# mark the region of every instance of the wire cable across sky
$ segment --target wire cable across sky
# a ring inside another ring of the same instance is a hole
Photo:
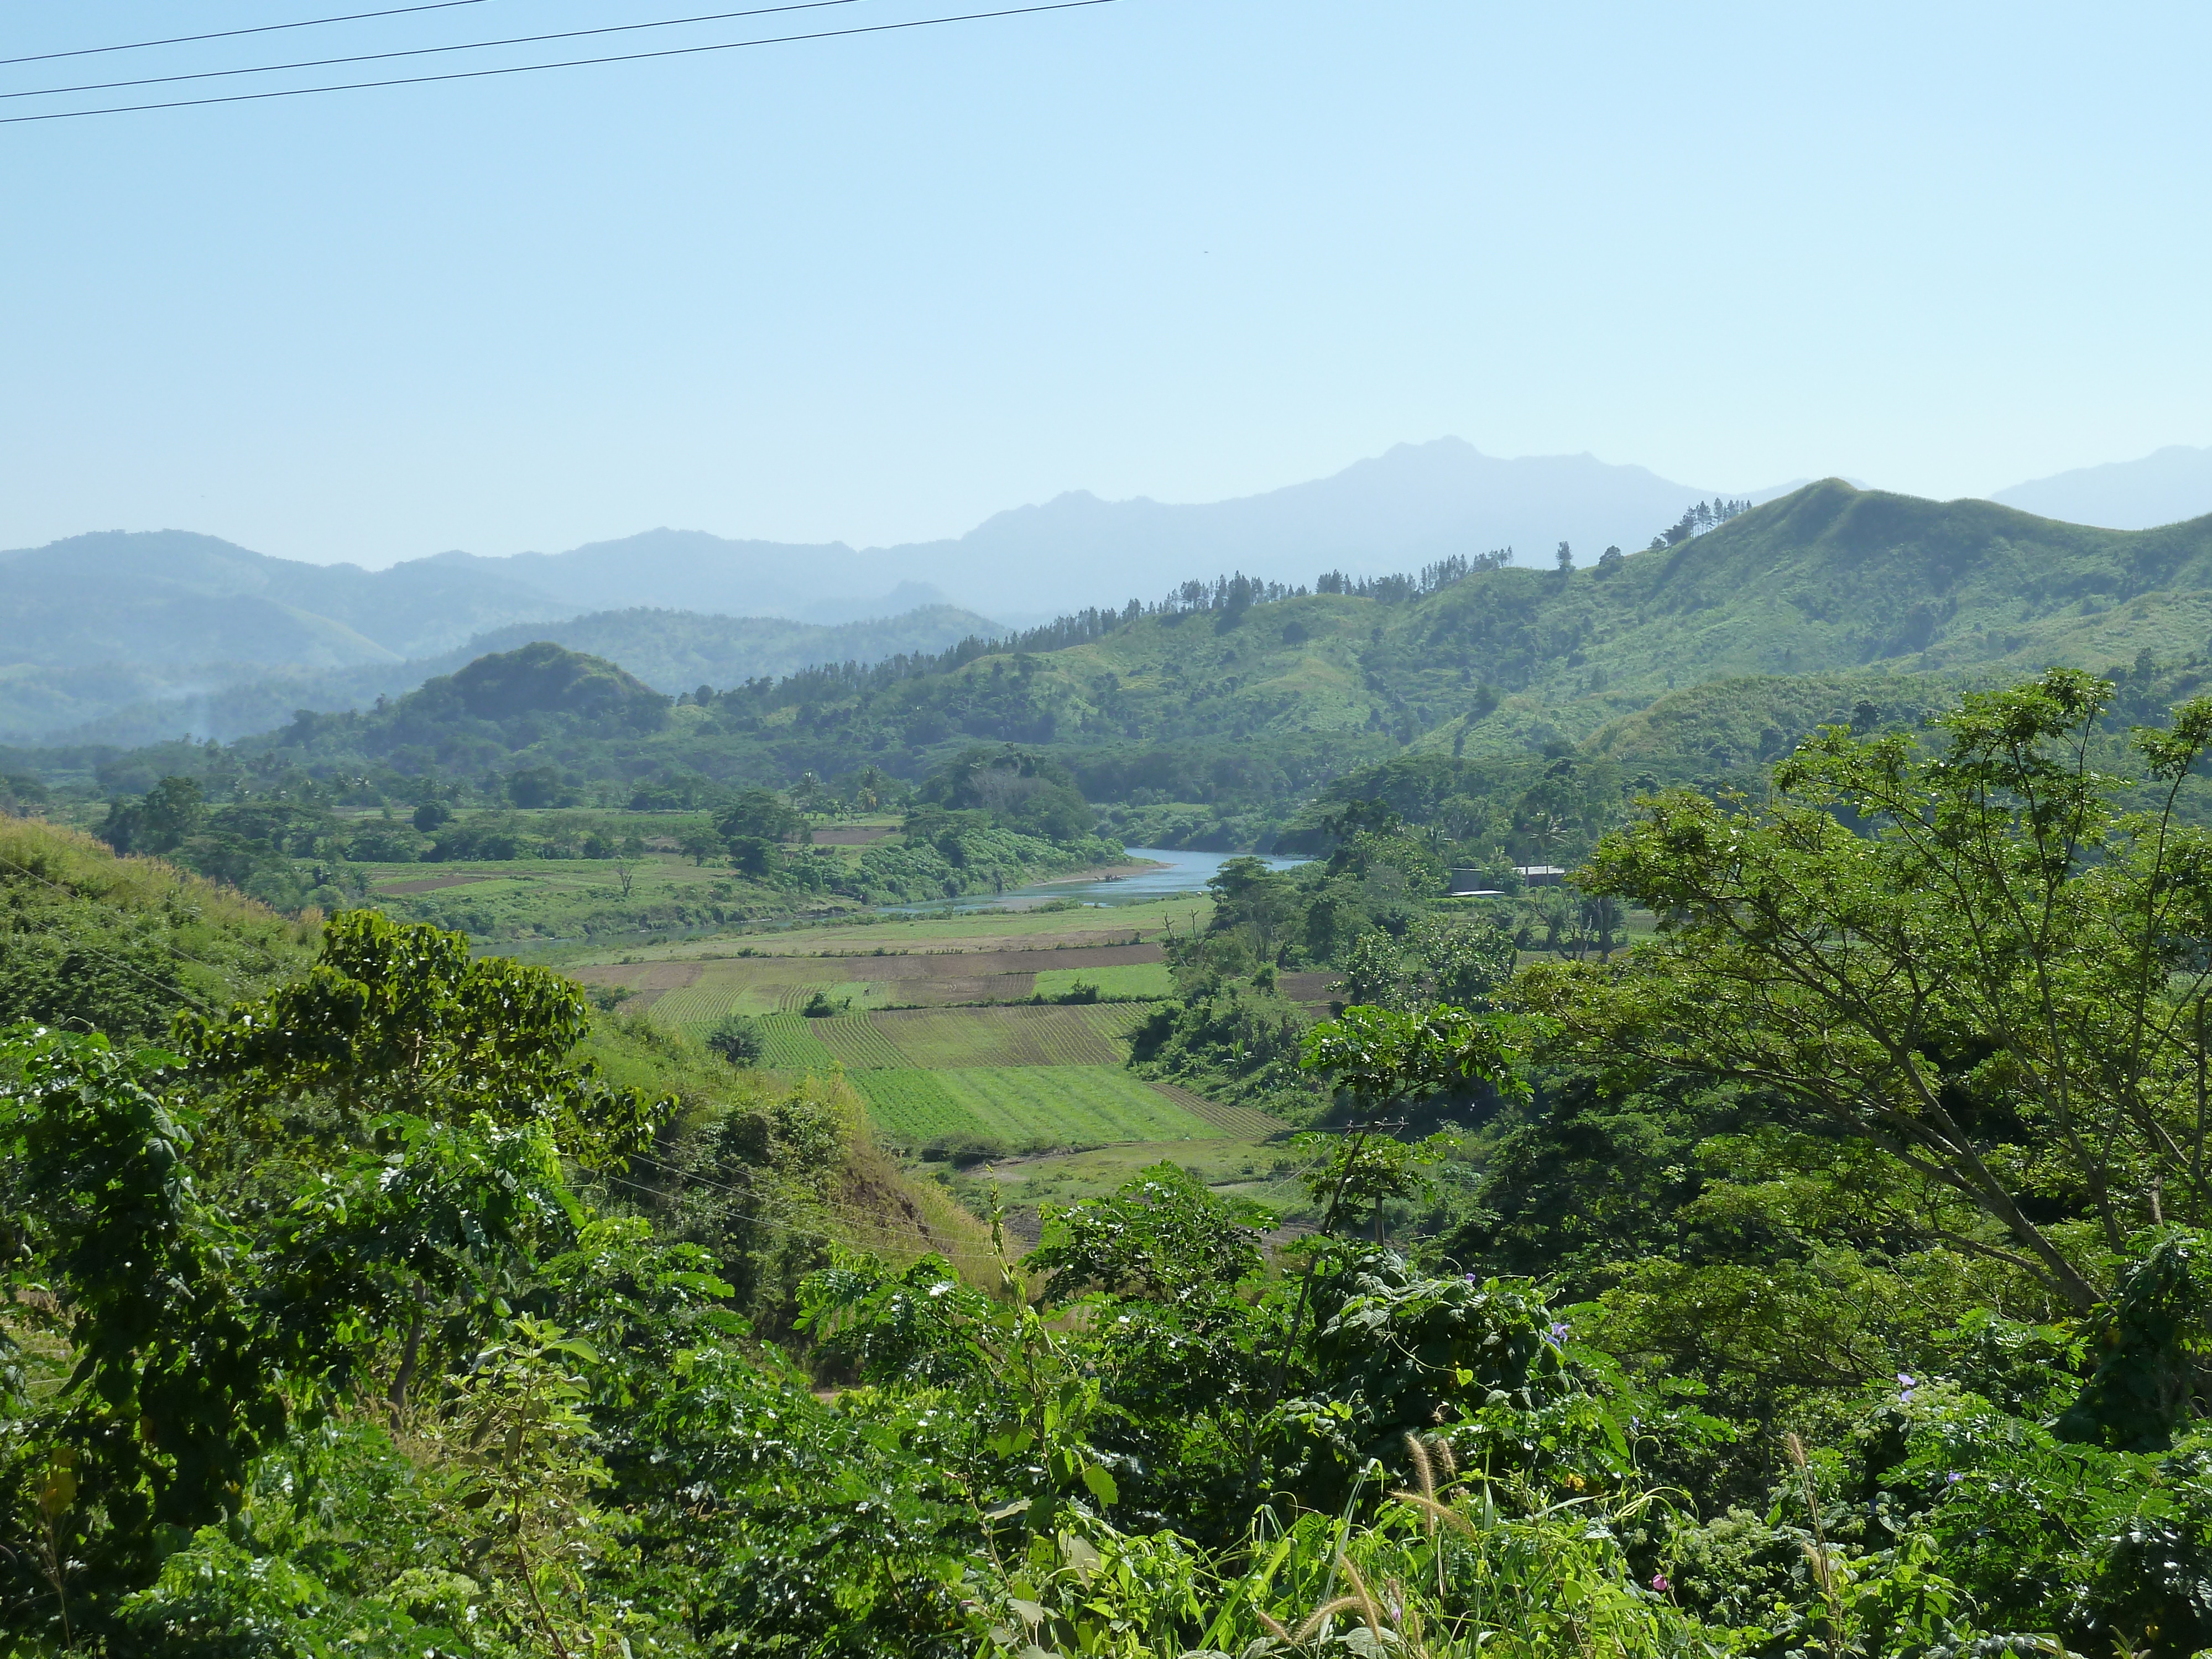
[[[781,44],[790,44],[900,32],[946,25],[1085,9],[1117,3],[1117,0],[1051,0],[1051,3],[773,37],[765,37],[577,59],[309,87],[223,94],[216,96],[0,117],[2,125],[310,96],[342,92],[515,76],[550,70],[698,55]]]
[[[452,9],[483,3],[486,0],[433,0],[429,3],[400,8],[142,41],[68,50],[0,59],[1,66],[160,47]]]
[[[790,0],[787,3],[672,19],[614,25],[444,46],[414,47],[269,65],[192,71],[106,82],[0,93],[1,100],[289,71],[547,42],[612,33],[672,27],[859,3],[860,0]]]

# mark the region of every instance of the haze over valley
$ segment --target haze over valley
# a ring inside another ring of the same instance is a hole
[[[538,637],[611,657],[667,693],[837,662],[933,651],[1085,607],[1158,594],[1231,571],[1293,586],[1329,568],[1369,576],[1507,550],[1519,564],[1554,565],[1561,542],[1585,566],[1612,545],[1635,552],[1701,502],[1770,501],[1796,485],[1729,494],[1674,484],[1643,469],[1577,456],[1498,460],[1450,439],[1399,447],[1328,478],[1249,498],[1199,506],[1101,501],[1081,491],[1000,514],[954,541],[869,549],[728,540],[702,532],[660,529],[561,553],[488,556],[452,552],[373,569],[277,560],[191,532],[100,532],[0,556],[0,603],[13,624],[0,651],[0,740],[141,742],[185,732],[228,741],[266,728],[295,708],[344,709],[401,693],[483,653]],[[2212,511],[2212,452],[2168,448],[2139,462],[2092,468],[1996,492],[1993,498],[2049,517],[2118,528],[2146,528]],[[617,622],[617,611],[678,613]]]
[[[1341,4],[1341,0],[828,0],[677,15],[647,0],[117,0],[2,15],[0,550],[0,1656],[109,1659],[2212,1659],[2212,343],[2204,7]]]

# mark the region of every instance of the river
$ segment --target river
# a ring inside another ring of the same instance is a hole
[[[1085,880],[1062,878],[1012,888],[1001,894],[975,894],[933,903],[884,907],[899,912],[957,910],[1030,907],[1052,900],[1071,899],[1089,904],[1113,905],[1136,903],[1200,890],[1224,864],[1237,857],[1255,856],[1270,869],[1286,869],[1308,860],[1290,857],[1128,847],[1126,850],[1130,864],[1147,862],[1162,866],[1114,878]]]

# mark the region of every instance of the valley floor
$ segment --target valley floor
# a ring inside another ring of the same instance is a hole
[[[1288,1124],[1263,1112],[1215,1102],[1176,1085],[1141,1079],[1127,1069],[1130,1035],[1173,994],[1162,941],[1204,928],[1212,907],[1201,894],[1139,904],[925,916],[884,915],[817,927],[684,940],[575,957],[563,966],[586,983],[629,992],[618,1008],[696,1041],[731,1013],[755,1017],[766,1042],[765,1066],[790,1076],[841,1069],[866,1103],[878,1141],[949,1181],[975,1208],[988,1209],[994,1184],[1017,1237],[1034,1237],[1037,1207],[1111,1190],[1136,1170],[1166,1158],[1222,1188],[1265,1194],[1278,1209],[1300,1197],[1286,1182]]]

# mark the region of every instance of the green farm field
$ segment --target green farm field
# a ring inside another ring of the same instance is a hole
[[[1212,915],[1212,902],[1203,895],[1184,895],[1138,904],[919,915],[879,912],[854,918],[825,918],[812,925],[789,928],[740,930],[644,945],[627,953],[640,961],[711,959],[750,953],[756,956],[857,955],[939,951],[961,953],[1064,949],[1161,940],[1171,928],[1177,934],[1205,927]],[[611,953],[586,952],[574,957],[574,966],[607,961]]]
[[[1167,929],[1204,925],[1206,904],[1188,899],[1139,906],[890,919],[693,939],[601,955],[568,969],[587,981],[629,994],[620,1007],[698,1041],[730,1014],[758,1021],[768,1068],[792,1073],[842,1068],[858,1090],[884,1144],[915,1157],[1065,1156],[1079,1161],[1035,1181],[1056,1191],[1094,1171],[1119,1170],[1143,1148],[1142,1164],[1185,1152],[1212,1178],[1243,1182],[1271,1170],[1280,1153],[1263,1145],[1288,1128],[1270,1115],[1135,1077],[1127,1069],[1130,1036],[1174,988],[1161,949]],[[1060,1002],[1080,984],[1115,1000]],[[800,1012],[818,994],[838,1011],[826,1018]]]
[[[911,1148],[974,1140],[1025,1151],[1073,1146],[1099,1146],[1140,1141],[1181,1142],[1223,1139],[1218,1130],[1117,1065],[884,1070],[856,1073],[854,1080],[870,1103],[871,1115],[888,1140]]]
[[[1026,1239],[1033,1237],[1024,1221],[1045,1205],[1065,1206],[1119,1187],[1151,1165],[1164,1160],[1177,1164],[1219,1192],[1249,1198],[1291,1221],[1311,1217],[1313,1204],[1297,1180],[1313,1163],[1312,1152],[1273,1143],[1224,1139],[1170,1141],[1134,1141],[1067,1151],[1016,1154],[977,1166],[961,1177],[957,1186],[972,1192],[971,1202],[980,1202],[991,1188],[1008,1208],[1013,1230]]]
[[[1161,1000],[1173,994],[1173,978],[1164,962],[1134,962],[1092,969],[1054,967],[1036,973],[1034,994],[1047,997],[1066,996],[1084,983],[1096,987],[1103,996],[1118,999]]]

